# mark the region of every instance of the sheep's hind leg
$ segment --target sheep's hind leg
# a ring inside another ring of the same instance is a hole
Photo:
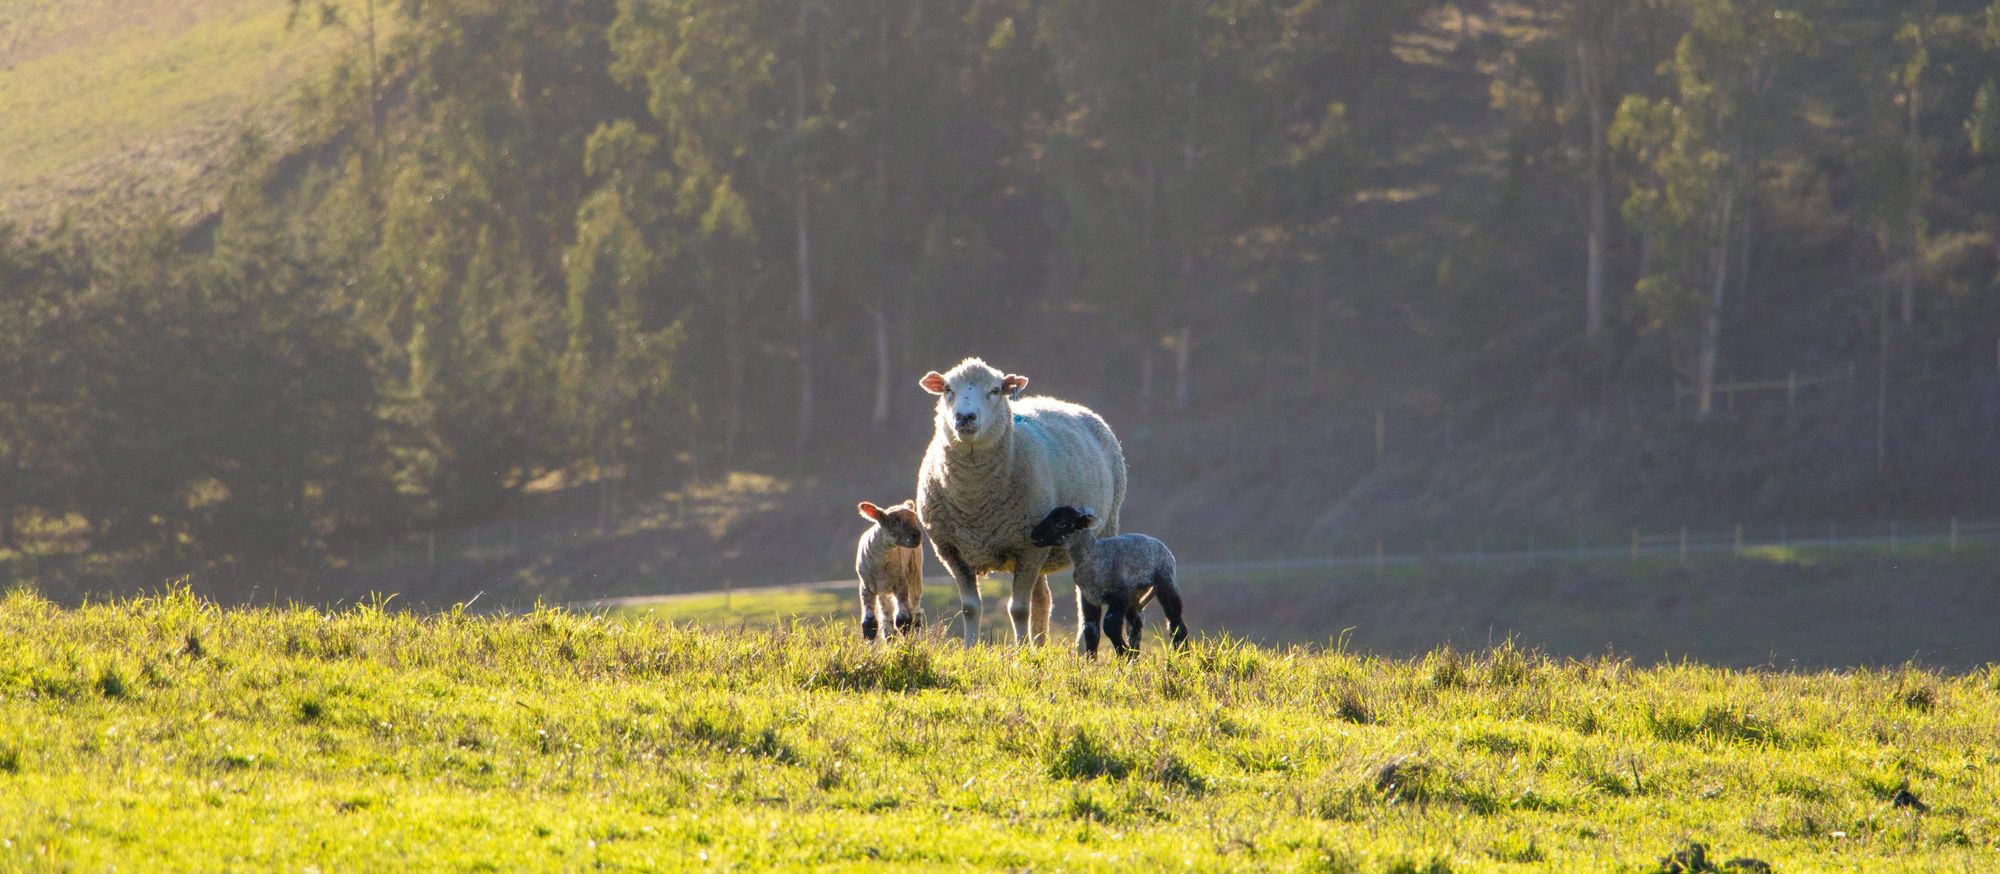
[[[1030,624],[1033,644],[1046,645],[1051,622],[1052,610],[1052,596],[1046,573],[1037,577],[1031,599]]]

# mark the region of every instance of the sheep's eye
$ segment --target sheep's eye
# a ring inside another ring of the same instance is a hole
[[[990,394],[996,396],[1000,395],[1002,392],[1002,387],[996,387],[991,390]]]

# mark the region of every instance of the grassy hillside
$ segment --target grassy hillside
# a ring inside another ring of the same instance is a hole
[[[214,209],[223,184],[218,172],[238,133],[248,128],[283,138],[287,127],[283,108],[291,87],[326,69],[352,43],[344,33],[322,31],[309,24],[287,29],[288,3],[280,0],[16,0],[0,5],[0,118],[6,118],[7,135],[0,138],[0,215],[32,227],[45,225],[67,209],[111,218],[156,209],[187,219]]]
[[[1086,663],[1060,649],[867,648],[842,629],[717,632],[548,611],[506,619],[383,611],[222,610],[184,594],[66,610],[18,590],[0,601],[0,867],[297,870],[660,868],[710,866],[929,866],[1420,871],[1645,868],[1692,839],[1715,861],[1756,858],[1778,870],[1879,869],[1955,871],[1990,867],[2000,852],[2000,672],[1949,675],[1914,669],[1801,674],[1551,660],[1506,646],[1477,656],[1442,650],[1408,661],[1203,640],[1183,656]]]

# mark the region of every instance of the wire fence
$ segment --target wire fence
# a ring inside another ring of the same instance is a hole
[[[1921,552],[1950,558],[1990,554],[1983,546],[2000,542],[2000,519],[1912,522],[1889,520],[1877,523],[1833,522],[1755,526],[1735,525],[1725,529],[1687,528],[1656,530],[1636,528],[1620,543],[1579,541],[1574,547],[1488,550],[1476,543],[1472,549],[1388,553],[1379,541],[1374,553],[1183,563],[1182,573],[1203,575],[1272,571],[1371,570],[1380,575],[1390,569],[1429,565],[1477,566],[1572,561],[1640,561],[1765,554],[1777,549],[1780,559],[1797,550],[1850,550],[1891,555]],[[856,582],[850,578],[726,587],[700,591],[588,599],[563,605],[575,609],[604,609],[643,605],[667,598],[721,594],[752,595],[760,592],[852,589]],[[926,575],[926,586],[954,584],[948,575]]]
[[[2000,541],[2000,520],[1951,519],[1913,523],[1894,519],[1876,523],[1838,522],[1747,526],[1739,524],[1726,529],[1700,529],[1685,527],[1669,530],[1632,529],[1623,542],[1609,543],[1581,538],[1571,547],[1489,550],[1476,540],[1473,547],[1389,553],[1379,540],[1373,553],[1215,562],[1187,565],[1191,571],[1214,572],[1300,569],[1373,568],[1377,570],[1423,564],[1479,565],[1564,560],[1598,560],[1626,558],[1634,562],[1664,556],[1686,559],[1696,556],[1758,554],[1773,550],[1842,549],[1899,554],[1907,550],[1957,556],[1974,545]]]

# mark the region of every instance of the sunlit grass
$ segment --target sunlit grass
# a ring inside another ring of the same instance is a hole
[[[1619,660],[1557,661],[1509,646],[1396,661],[1205,638],[1182,656],[1086,662],[1059,646],[1033,650],[929,643],[866,645],[849,628],[806,625],[737,632],[546,611],[515,617],[400,614],[369,606],[345,610],[224,610],[182,594],[66,610],[19,591],[0,601],[0,868],[103,870],[534,870],[713,866],[1243,870],[1641,870],[1688,838],[1708,844],[1711,859],[1758,858],[1781,870],[1984,870],[2000,859],[2000,670],[1951,675],[1918,669],[1816,673],[1738,672],[1687,664],[1641,669]],[[1927,809],[1893,803],[1904,788]]]

